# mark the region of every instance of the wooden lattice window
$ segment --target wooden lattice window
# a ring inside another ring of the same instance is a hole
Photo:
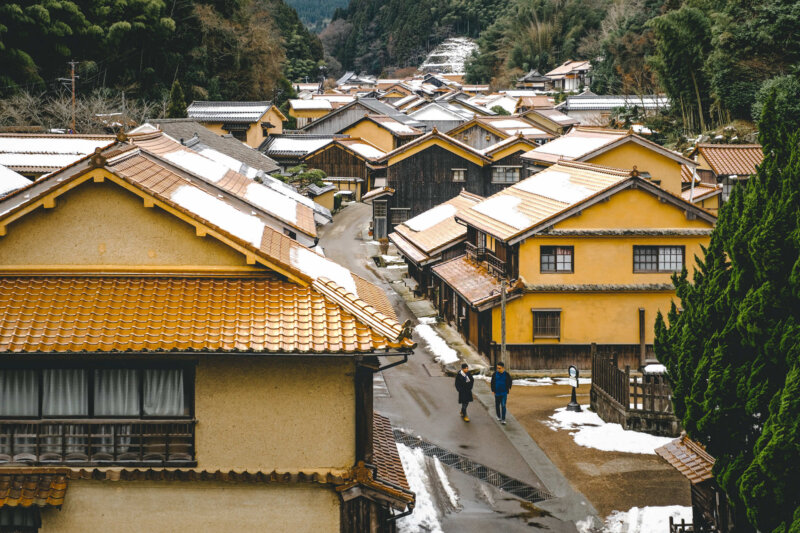
[[[533,319],[533,338],[560,338],[561,328],[561,309],[532,309]]]

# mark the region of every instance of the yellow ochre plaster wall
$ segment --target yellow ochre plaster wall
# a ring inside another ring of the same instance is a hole
[[[653,330],[657,311],[668,312],[671,300],[676,297],[673,292],[617,292],[613,293],[529,293],[507,303],[506,340],[508,344],[583,344],[639,344],[639,308],[645,308],[645,339],[648,344],[652,344],[654,335]],[[533,339],[532,310],[539,309],[561,309],[561,339]],[[500,344],[501,319],[500,308],[495,307],[492,312],[493,340]]]
[[[201,533],[276,532],[311,533],[338,532],[340,528],[339,499],[333,488],[320,485],[306,484],[284,485],[280,484],[207,482],[111,481],[80,480],[70,481],[64,504],[60,511],[53,508],[42,510],[42,533],[141,533],[163,533],[186,532]]]
[[[681,165],[675,161],[650,149],[632,142],[627,142],[587,160],[591,163],[625,169],[630,169],[635,165],[640,172],[649,172],[653,180],[661,180],[660,187],[673,194],[680,195],[681,189]]]
[[[316,203],[326,208],[332,212],[334,208],[334,201],[335,191],[331,190],[313,198]]]
[[[56,199],[54,208],[46,209],[41,207],[7,226],[7,235],[0,237],[0,271],[40,266],[72,270],[81,267],[152,269],[190,270],[195,269],[256,270],[246,266],[245,257],[212,237],[197,237],[193,226],[180,220],[157,207],[145,208],[142,198],[114,184],[87,182],[61,195]]]
[[[203,470],[284,472],[345,470],[355,464],[355,413],[354,362],[351,358],[280,356],[209,356],[201,357],[196,370],[195,389],[196,444],[198,468]]]
[[[390,132],[368,120],[363,120],[355,125],[342,130],[342,134],[347,134],[354,138],[360,138],[369,142],[385,152],[389,152],[398,146],[394,137]]]

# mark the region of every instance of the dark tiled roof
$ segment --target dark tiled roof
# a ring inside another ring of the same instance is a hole
[[[157,126],[168,135],[177,140],[185,142],[196,135],[202,144],[227,155],[257,170],[261,170],[267,173],[271,173],[279,169],[275,161],[263,154],[229,135],[219,135],[207,129],[200,123],[190,119],[157,119],[149,122]]]
[[[43,507],[50,506],[59,507],[63,504],[68,484],[67,477],[69,469],[61,468],[39,468],[35,469],[25,468],[2,468],[0,472],[0,509],[7,507],[29,507],[34,506]]]
[[[377,413],[373,413],[373,445],[374,463],[377,469],[376,479],[388,482],[395,486],[406,490],[410,489],[398,451],[389,419]]]
[[[761,145],[730,145],[708,144],[698,144],[696,148],[698,152],[708,162],[715,174],[720,175],[734,175],[747,176],[756,174],[756,167],[763,161],[763,153]]]
[[[712,469],[716,459],[710,456],[700,444],[692,440],[684,434],[679,438],[655,450],[655,453],[662,457],[680,472],[694,485],[713,478]]]
[[[188,106],[187,111],[189,118],[200,121],[209,122],[219,122],[248,124],[257,122],[269,109],[273,104],[269,101],[247,101],[243,102],[223,101],[194,101]]]

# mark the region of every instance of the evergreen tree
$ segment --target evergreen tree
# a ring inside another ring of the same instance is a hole
[[[174,80],[170,93],[169,104],[166,113],[167,118],[187,118],[187,105],[185,99],[183,90],[178,80]]]
[[[800,493],[797,489],[800,472],[800,323],[800,133],[790,132],[778,117],[774,94],[765,102],[760,123],[760,138],[766,157],[746,186],[734,187],[730,201],[723,206],[709,246],[690,284],[686,272],[674,279],[683,312],[671,309],[666,323],[660,314],[656,326],[656,354],[665,365],[674,384],[674,408],[689,435],[707,446],[708,451],[718,459],[713,469],[716,480],[729,497],[736,515],[761,531],[783,533],[800,531]]]

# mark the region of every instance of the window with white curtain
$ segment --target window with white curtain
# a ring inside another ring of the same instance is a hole
[[[89,368],[10,369],[0,368],[0,417],[23,418],[106,418],[183,417],[190,416],[187,379],[191,379],[191,371],[181,368]]]

